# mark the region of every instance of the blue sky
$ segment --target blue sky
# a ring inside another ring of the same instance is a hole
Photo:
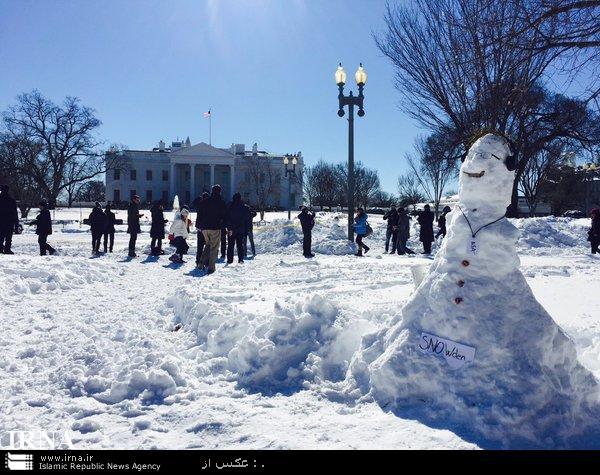
[[[120,143],[132,148],[153,148],[161,138],[168,142],[189,135],[193,143],[208,141],[208,124],[201,114],[211,106],[213,114],[213,145],[226,146],[233,142],[251,144],[256,141],[262,149],[284,153],[301,151],[310,165],[320,159],[339,163],[347,158],[347,121],[337,116],[337,89],[332,76],[339,60],[343,62],[350,78],[361,60],[370,76],[365,91],[365,117],[356,119],[355,158],[378,170],[385,191],[396,192],[396,178],[406,168],[403,157],[421,130],[398,109],[399,94],[394,90],[392,67],[376,48],[371,33],[383,29],[384,0],[91,0],[0,0],[0,109],[4,110],[19,93],[36,88],[56,102],[71,94],[95,109],[103,124],[98,133],[108,143]]]

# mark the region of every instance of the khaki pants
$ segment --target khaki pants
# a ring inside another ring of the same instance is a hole
[[[208,267],[209,272],[214,272],[216,268],[216,263],[219,251],[221,239],[221,230],[201,230],[206,243],[200,260],[201,265],[209,266]]]

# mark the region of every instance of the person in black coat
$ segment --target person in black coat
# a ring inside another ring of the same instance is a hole
[[[396,252],[397,242],[397,229],[399,216],[395,206],[392,204],[390,211],[389,211],[383,215],[383,220],[387,220],[386,238],[385,245],[385,250],[386,254],[389,250],[390,238],[392,241],[392,249],[391,253],[393,254]]]
[[[220,185],[214,185],[212,189],[210,197],[205,200],[199,205],[198,220],[198,224],[204,236],[206,243],[201,257],[200,268],[208,268],[208,274],[212,274],[216,269],[216,262],[221,241],[221,233],[227,222],[227,205],[221,196],[221,189]]]
[[[16,200],[10,196],[8,185],[2,185],[0,188],[0,253],[9,254],[13,254],[11,249],[13,232],[19,220],[18,216]]]
[[[100,203],[96,202],[94,207],[88,218],[89,224],[91,228],[92,240],[92,250],[93,254],[98,254],[101,252],[99,251],[102,235],[103,235],[107,225],[107,217],[103,211],[102,211]]]
[[[38,242],[40,249],[40,255],[45,255],[48,253],[51,255],[55,254],[56,250],[47,243],[47,237],[52,234],[52,224],[51,217],[47,202],[44,200],[39,203],[40,212],[36,218],[31,224],[36,226],[36,233],[38,236]]]
[[[300,221],[303,233],[303,256],[309,258],[314,257],[311,247],[312,247],[312,229],[314,228],[315,220],[315,213],[311,211],[305,206],[303,206],[300,213],[297,217]]]
[[[129,257],[137,257],[135,250],[136,243],[138,234],[141,232],[140,223],[140,219],[144,215],[139,213],[140,196],[134,195],[128,207],[127,214],[127,231],[130,235],[129,246],[129,251],[128,253]]]
[[[450,206],[445,206],[443,210],[441,215],[439,216],[437,221],[438,223],[438,231],[436,235],[435,234],[435,239],[437,239],[440,235],[445,238],[446,234],[446,216],[451,210]]]
[[[157,256],[164,254],[162,247],[162,240],[164,239],[165,231],[165,224],[169,221],[164,218],[164,210],[161,201],[156,201],[150,209],[152,223],[151,224],[150,234],[151,240],[151,248],[150,255]]]
[[[231,202],[228,207],[227,232],[228,236],[227,261],[229,264],[233,263],[234,253],[234,244],[237,249],[238,260],[239,264],[244,262],[244,241],[246,240],[248,216],[249,211],[242,201],[240,193],[235,193]]]
[[[107,251],[107,245],[109,241],[109,252],[112,253],[113,251],[115,230],[116,216],[114,212],[112,212],[110,203],[107,203],[106,207],[104,211],[106,218],[106,226],[104,230],[103,241],[104,253],[108,252]]]
[[[588,233],[588,241],[590,241],[592,254],[600,253],[600,209],[596,208],[591,211],[591,227]]]
[[[195,207],[197,214],[196,222],[197,236],[196,265],[201,267],[201,257],[203,253],[204,247],[206,243],[199,221],[199,212],[201,203],[205,200],[210,196],[208,192],[203,192],[202,195],[194,200],[193,205]]]
[[[431,254],[431,245],[434,240],[433,224],[434,220],[434,215],[431,211],[429,205],[425,205],[423,211],[419,215],[417,220],[420,226],[420,240],[423,244],[424,251],[423,254]]]
[[[248,208],[248,216],[247,227],[246,225],[247,231],[246,238],[244,241],[244,254],[246,258],[248,255],[248,239],[250,242],[251,248],[253,256],[256,256],[255,246],[253,234],[253,219],[257,216],[257,212],[255,210],[252,206],[246,204],[245,206]]]

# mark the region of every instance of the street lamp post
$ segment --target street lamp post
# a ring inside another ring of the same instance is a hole
[[[348,195],[347,199],[348,203],[348,240],[354,241],[354,229],[353,225],[354,217],[354,190],[355,186],[354,165],[354,106],[358,107],[358,116],[363,117],[365,113],[363,107],[364,100],[363,89],[367,81],[367,74],[361,63],[355,74],[355,78],[359,91],[358,96],[354,96],[351,90],[348,96],[344,96],[344,86],[346,82],[347,75],[343,68],[340,62],[335,74],[335,80],[339,90],[338,98],[339,102],[338,116],[342,118],[345,114],[344,107],[348,105],[348,122],[349,126],[348,135]]]
[[[283,160],[285,168],[285,175],[288,179],[288,220],[291,220],[291,188],[292,180],[296,178],[296,166],[298,161],[296,155],[290,155],[292,156],[286,154]],[[287,168],[291,161],[292,166],[291,168]]]

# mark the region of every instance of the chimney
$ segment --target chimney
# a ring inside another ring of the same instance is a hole
[[[252,147],[252,152],[253,154],[257,154],[258,149],[257,144],[256,142],[255,142]]]

